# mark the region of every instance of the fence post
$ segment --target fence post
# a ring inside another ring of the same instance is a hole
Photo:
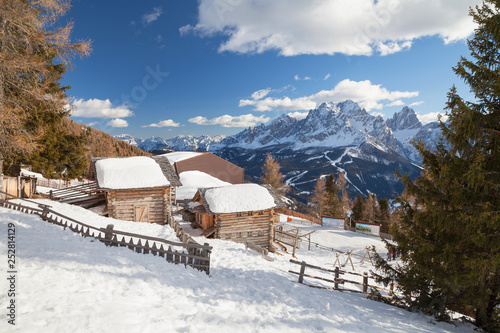
[[[200,264],[202,264],[208,266],[204,269],[206,269],[206,274],[209,275],[210,271],[210,251],[207,249],[203,249],[202,253],[202,257],[204,257],[208,259],[204,262]],[[209,245],[208,243],[204,243],[204,246],[208,247]]]
[[[365,272],[363,274],[363,293],[367,294],[368,292],[368,274],[369,273]]]
[[[301,266],[298,282],[302,284],[303,282],[303,276],[305,271],[306,265],[307,264],[303,261],[302,260]]]
[[[48,207],[45,205],[41,204],[37,205],[41,208],[42,208],[42,214],[41,216],[42,220],[47,221],[48,219]]]
[[[100,229],[104,231],[104,236],[105,240],[103,242],[107,245],[111,245],[111,240],[113,236],[113,231],[114,225],[112,224],[108,224],[106,228],[107,229]]]
[[[340,276],[339,267],[335,267],[335,277],[334,281],[335,279],[334,289],[338,290],[338,281]]]
[[[391,297],[392,298],[394,294],[394,282],[392,281],[390,282],[390,286],[389,297]]]
[[[297,232],[296,235],[293,249],[293,253],[292,256],[295,257],[295,251],[298,243],[299,233],[299,228],[297,228]]]

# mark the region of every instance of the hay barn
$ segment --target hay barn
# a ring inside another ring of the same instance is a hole
[[[273,233],[273,224],[276,218],[275,208],[285,207],[282,199],[270,185],[245,184],[238,184],[223,187],[199,189],[192,202],[188,205],[188,209],[194,217],[194,223],[203,229],[206,236],[240,242],[246,242],[270,249]]]
[[[105,192],[108,216],[118,219],[130,221],[156,223],[165,224],[171,215],[171,206],[175,201],[175,190],[181,184],[172,166],[166,157],[157,156],[153,157],[93,158],[94,175],[99,189]]]

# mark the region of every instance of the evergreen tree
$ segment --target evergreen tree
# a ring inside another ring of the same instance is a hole
[[[401,254],[402,266],[390,267],[379,256],[377,266],[385,271],[384,281],[396,280],[403,292],[411,296],[410,305],[441,319],[447,319],[449,310],[457,311],[472,317],[478,326],[490,332],[500,332],[499,306],[500,302],[500,29],[500,0],[486,0],[482,6],[470,11],[478,27],[473,38],[467,42],[474,62],[462,57],[453,71],[468,84],[475,97],[474,101],[465,101],[459,96],[454,86],[449,93],[446,109],[449,118],[447,122],[440,121],[443,137],[433,152],[419,142],[416,146],[423,158],[424,174],[413,182],[407,177],[402,177],[408,194],[416,199],[414,205],[403,197],[397,198],[401,205],[400,217],[396,226],[392,228],[397,252]]]
[[[324,215],[332,217],[343,217],[343,212],[338,195],[338,190],[335,178],[332,172],[328,178],[327,178],[325,186],[325,195],[326,195]]]
[[[376,223],[380,223],[381,227],[380,231],[384,233],[389,233],[390,229],[391,221],[391,214],[389,206],[389,202],[387,198],[383,198],[379,199],[378,204],[379,210],[378,208],[376,219]]]
[[[363,216],[364,205],[364,201],[362,196],[360,193],[356,199],[355,200],[352,209],[351,219],[354,221],[361,221]]]
[[[280,166],[278,162],[273,159],[272,154],[268,153],[264,164],[262,168],[263,175],[260,180],[262,184],[268,184],[272,186],[280,195],[285,195],[290,189],[289,185],[283,181],[283,176],[280,171]]]

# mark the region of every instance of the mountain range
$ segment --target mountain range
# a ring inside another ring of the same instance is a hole
[[[421,141],[427,146],[434,148],[440,136],[440,130],[437,122],[424,125],[419,121],[413,109],[406,107],[386,120],[379,116],[373,116],[354,102],[349,100],[338,104],[330,103],[323,103],[316,109],[310,110],[306,118],[299,120],[284,114],[278,117],[268,124],[248,128],[232,136],[204,137],[181,136],[167,140],[155,137],[143,141],[131,137],[117,136],[130,142],[147,151],[163,148],[178,150],[192,150],[194,138],[196,140],[198,151],[209,151],[244,168],[247,176],[251,181],[257,181],[261,174],[261,169],[267,154],[271,153],[280,164],[281,170],[287,182],[293,189],[297,198],[306,201],[319,177],[329,175],[332,171],[336,176],[343,171],[347,179],[351,196],[375,194],[379,197],[393,198],[394,194],[403,192],[403,185],[393,172],[397,169],[401,174],[407,174],[413,178],[421,174],[421,158],[413,145],[414,140]]]

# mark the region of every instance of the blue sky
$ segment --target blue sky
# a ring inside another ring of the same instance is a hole
[[[481,2],[474,0],[223,0],[145,0],[141,1],[73,0],[71,9],[64,19],[74,21],[73,39],[92,39],[94,52],[88,57],[74,60],[74,69],[66,74],[63,83],[70,86],[69,99],[73,106],[72,120],[92,125],[113,135],[125,133],[144,138],[155,136],[167,138],[179,135],[230,135],[263,122],[267,122],[284,113],[300,118],[322,102],[352,99],[373,114],[388,118],[406,105],[412,106],[423,123],[435,120],[437,113],[443,113],[449,90],[454,83],[466,98],[469,91],[451,70],[462,56],[470,56],[465,41],[473,33],[474,25],[468,14],[468,7]]]

